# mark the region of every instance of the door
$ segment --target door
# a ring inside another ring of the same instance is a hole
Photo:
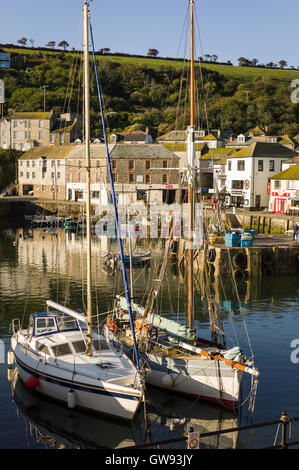
[[[255,207],[256,209],[260,209],[261,197],[260,195],[256,195],[255,198]]]

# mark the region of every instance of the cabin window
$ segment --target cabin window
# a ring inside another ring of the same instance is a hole
[[[94,349],[98,351],[98,350],[102,350],[109,349],[109,347],[106,341],[102,339],[100,340],[95,340],[93,341],[93,345]]]
[[[57,357],[65,355],[72,354],[70,347],[68,343],[65,343],[53,346],[52,345],[52,349],[53,351],[55,356]]]
[[[72,342],[72,344],[76,353],[84,353],[86,350],[86,346],[84,341],[82,340],[78,340],[80,341],[76,341]]]
[[[36,334],[40,334],[49,332],[56,331],[56,327],[54,318],[38,318],[36,321]]]
[[[76,320],[70,317],[67,317],[63,316],[58,318],[57,319],[58,326],[60,331],[70,330],[77,329],[77,324]]]
[[[274,160],[270,160],[269,165],[269,171],[275,171],[275,162]]]
[[[45,354],[50,355],[51,355],[48,347],[44,344],[37,342],[36,342],[35,346],[37,350]]]

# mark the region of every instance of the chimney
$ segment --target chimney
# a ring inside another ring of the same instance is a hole
[[[148,136],[149,133],[149,130],[148,125],[145,130],[145,132]]]

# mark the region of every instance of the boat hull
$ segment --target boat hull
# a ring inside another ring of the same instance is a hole
[[[60,369],[36,359],[30,354],[26,353],[23,347],[12,342],[12,350],[13,350],[19,375],[25,383],[29,377],[36,377],[38,381],[37,391],[45,395],[63,402],[68,403],[68,391],[73,390],[75,394],[75,406],[86,409],[127,420],[133,419],[142,398],[142,394],[124,387],[120,387],[95,379],[89,378],[80,374],[74,374],[73,372]]]
[[[169,391],[175,393],[200,399],[231,408],[237,408],[239,404],[239,394],[243,371],[231,367],[221,361],[191,356],[187,358],[176,358],[152,354],[139,351],[140,364],[146,369],[146,383]],[[112,346],[116,339],[111,331],[105,325],[104,333]],[[123,343],[125,353],[132,358],[133,350],[130,345]]]

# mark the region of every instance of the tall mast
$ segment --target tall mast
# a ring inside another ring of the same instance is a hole
[[[87,344],[86,353],[92,357],[92,296],[91,291],[92,287],[91,282],[91,215],[90,192],[90,109],[89,86],[89,36],[88,31],[89,17],[89,13],[87,0],[84,0],[83,13],[84,11],[84,24],[83,28],[84,32],[84,90],[85,136],[85,157],[86,179],[86,218],[87,240],[87,317]]]
[[[193,192],[194,172],[195,148],[194,106],[194,0],[190,0],[190,21],[191,25],[190,29],[191,49],[191,59],[190,82],[190,124],[188,128],[187,142],[188,154],[188,306],[187,310],[188,320],[188,326],[193,329],[194,321],[194,303],[193,280],[193,248],[192,244],[193,240],[193,233],[194,223],[193,216],[194,196]]]

